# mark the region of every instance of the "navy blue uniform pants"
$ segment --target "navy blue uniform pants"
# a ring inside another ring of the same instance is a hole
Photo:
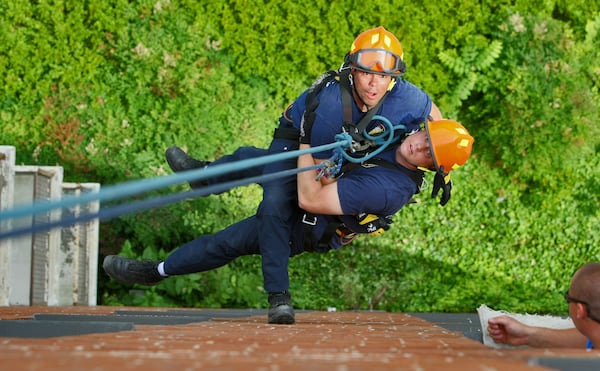
[[[165,261],[164,269],[168,275],[180,275],[206,271],[222,267],[240,256],[260,254],[258,231],[259,221],[255,215],[234,224],[214,234],[201,236],[175,250]],[[303,240],[302,224],[297,217],[292,229],[292,233],[288,240],[291,256],[299,254],[303,252],[302,244]]]
[[[263,199],[258,208],[256,216],[258,221],[258,240],[262,262],[262,267],[264,282],[264,287],[267,292],[280,292],[289,290],[288,262],[291,253],[290,238],[294,221],[294,210],[298,210],[297,191],[297,175],[292,175],[262,183],[263,191]],[[297,159],[293,158],[264,165],[263,174],[271,173],[297,168]],[[274,139],[269,149],[270,154],[298,149],[298,142],[284,139]]]
[[[292,175],[262,183],[263,197],[255,216],[242,221],[212,235],[202,236],[181,247],[171,254],[165,262],[165,272],[172,275],[185,274],[213,269],[224,265],[241,255],[261,254],[264,287],[267,292],[281,292],[289,289],[289,280],[288,269],[289,257],[302,252],[302,226],[298,216],[296,176]],[[273,139],[268,151],[254,147],[241,147],[232,154],[216,160],[213,164],[220,164],[298,149],[298,141],[283,139]],[[209,184],[297,168],[297,158],[292,158],[255,167],[248,168],[242,171],[224,175],[209,181]]]

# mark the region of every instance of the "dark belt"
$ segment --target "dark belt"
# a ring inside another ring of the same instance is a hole
[[[316,250],[312,243],[312,228],[316,225],[317,221],[317,216],[309,213],[305,213],[302,217],[303,229],[304,251],[311,252],[315,252]]]

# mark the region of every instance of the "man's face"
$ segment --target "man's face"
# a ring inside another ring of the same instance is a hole
[[[419,167],[430,169],[434,167],[432,155],[429,142],[425,131],[419,131],[408,136],[398,148],[396,155],[396,160],[402,165],[412,170],[416,170]]]
[[[365,108],[369,109],[376,105],[383,97],[387,90],[392,78],[391,76],[369,73],[357,70],[353,74],[355,90],[358,96],[367,107]]]

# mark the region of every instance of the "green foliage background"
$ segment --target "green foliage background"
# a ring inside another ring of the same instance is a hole
[[[28,1],[0,2],[0,144],[17,146],[17,163],[62,165],[69,181],[96,181],[105,185],[168,174],[163,155],[168,146],[178,144],[198,158],[213,159],[242,145],[267,146],[279,113],[321,73],[339,66],[354,37],[365,29],[382,25],[396,34],[403,44],[408,70],[405,78],[426,90],[447,116],[461,121],[476,138],[472,159],[453,176],[455,186],[451,202],[442,208],[423,190],[418,201],[400,212],[391,231],[378,238],[363,238],[341,251],[322,255],[306,254],[291,260],[290,269],[295,306],[299,308],[378,309],[393,311],[473,312],[480,304],[513,311],[567,314],[560,292],[568,287],[570,274],[586,261],[599,260],[600,148],[598,117],[600,74],[600,4],[584,0],[502,1],[453,0],[418,3],[405,0],[364,2],[311,0],[299,4],[286,1],[74,1]],[[258,186],[250,185],[229,192],[115,219],[101,225],[101,255],[114,253],[151,259],[163,258],[173,249],[198,235],[213,232],[253,213],[262,195]],[[130,289],[100,274],[100,304],[208,307],[265,307],[259,257],[244,257],[217,271],[172,278],[155,287]],[[186,190],[179,185],[161,193]]]

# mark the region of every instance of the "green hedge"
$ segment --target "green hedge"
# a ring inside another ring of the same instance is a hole
[[[598,219],[600,206],[598,111],[600,6],[589,1],[453,1],[417,3],[403,0],[365,2],[316,0],[300,4],[284,1],[111,1],[95,2],[55,1],[0,3],[0,72],[2,95],[0,99],[0,143],[17,146],[17,163],[62,165],[68,181],[97,181],[105,185],[168,174],[163,150],[176,143],[197,157],[211,160],[242,145],[267,146],[279,113],[321,73],[339,66],[354,37],[362,30],[382,24],[401,38],[408,67],[406,79],[426,89],[447,116],[463,122],[477,139],[470,162],[453,175],[455,186],[451,202],[443,208],[429,198],[430,189],[423,190],[417,202],[398,213],[393,229],[380,238],[361,238],[349,248],[323,255],[305,254],[291,261],[292,290],[297,308],[370,308],[397,311],[473,311],[481,303],[502,309],[563,314],[567,311],[560,295],[573,271],[584,262],[599,259]],[[211,233],[253,213],[261,197],[261,189],[254,184],[219,195],[183,202],[101,223],[101,255],[115,253],[144,258],[162,258],[179,245],[199,234]],[[101,276],[99,301],[103,304],[121,304],[217,307],[265,307],[259,257],[246,257],[216,271],[171,279],[130,296],[130,288]],[[183,191],[182,185],[155,193]]]

